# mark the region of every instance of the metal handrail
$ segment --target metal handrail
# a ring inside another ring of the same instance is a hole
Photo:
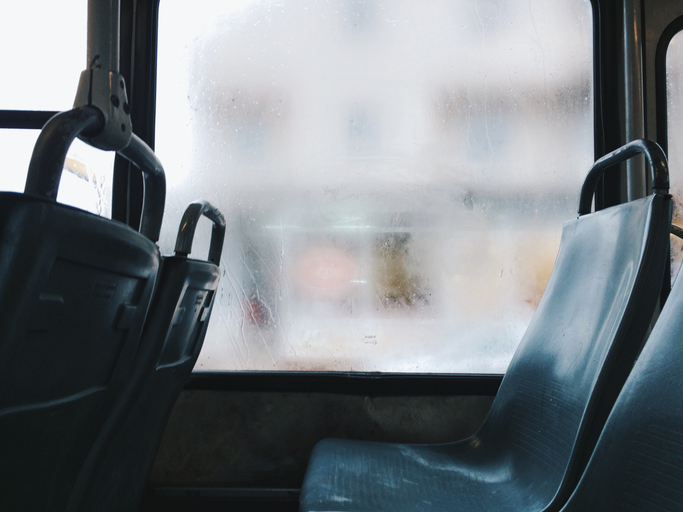
[[[49,119],[41,131],[34,148],[30,162],[24,193],[39,196],[52,201],[56,201],[67,152],[76,137],[86,137],[101,130],[104,119],[99,109],[89,106],[81,106],[68,111],[59,113]],[[128,145],[117,152],[135,165],[142,171],[144,183],[144,200],[139,232],[154,242],[158,241],[164,212],[166,189],[165,175],[162,165],[152,150],[140,138],[133,134]]]
[[[652,177],[652,186],[654,194],[668,194],[669,188],[669,177],[667,159],[662,149],[656,142],[646,139],[637,139],[599,159],[590,170],[584,182],[581,192],[578,212],[579,216],[590,213],[593,196],[599,179],[608,168],[627,160],[638,154],[643,154],[650,168]]]

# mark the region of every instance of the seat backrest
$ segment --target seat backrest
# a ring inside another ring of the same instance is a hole
[[[83,482],[82,497],[74,497],[80,504],[71,510],[124,512],[137,510],[167,422],[173,407],[196,362],[203,343],[220,275],[219,265],[225,232],[225,222],[220,212],[206,202],[197,202],[189,206],[180,224],[175,256],[163,258],[161,274],[143,333],[134,370],[117,409],[118,421],[110,423],[106,432],[98,440],[99,449],[92,452],[92,477]],[[214,223],[208,261],[188,259],[197,222],[202,215],[209,217]]]
[[[159,250],[151,240],[125,225],[55,202],[64,155],[74,138],[87,123],[88,109],[79,109],[52,117],[39,137],[29,170],[29,181],[51,191],[45,194],[0,193],[0,366],[0,510],[64,510],[76,478],[129,375],[156,280],[159,266]],[[44,167],[38,164],[46,156],[39,147],[46,147],[63,160]]]
[[[645,338],[658,299],[668,254],[668,236],[671,213],[670,195],[660,189],[652,196],[584,215],[565,224],[559,253],[549,282],[541,302],[506,373],[489,415],[471,442],[481,443],[485,453],[505,453],[516,476],[528,485],[529,491],[556,509],[565,501],[579,478],[584,453],[590,453],[593,432],[600,429],[634,362]],[[632,151],[619,150],[594,165],[599,171],[636,153],[656,151],[661,161],[666,162],[661,149],[643,141],[631,143]],[[586,202],[584,188],[582,204]]]
[[[611,412],[588,465],[576,489],[562,512],[594,510],[602,512],[640,510],[670,512],[683,510],[683,279],[679,276],[648,340]]]

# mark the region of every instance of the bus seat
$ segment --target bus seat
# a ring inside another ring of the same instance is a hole
[[[658,320],[650,336],[610,414],[586,469],[575,491],[562,512],[597,510],[603,512],[632,510],[683,511],[683,377],[683,280],[680,276],[675,283]]]
[[[188,207],[181,221],[174,256],[163,258],[159,281],[142,336],[137,362],[123,400],[127,404],[121,407],[124,412],[120,426],[114,427],[98,441],[102,448],[93,459],[93,476],[85,481],[84,497],[77,509],[118,512],[135,511],[143,495],[165,427],[174,405],[194,366],[201,350],[220,276],[219,264],[225,235],[225,221],[221,213],[207,202],[195,202]],[[196,225],[203,214],[213,221],[213,228],[208,261],[189,259]]]
[[[579,217],[565,224],[558,256],[544,296],[510,364],[488,416],[476,434],[459,442],[427,445],[379,443],[336,439],[323,440],[313,449],[302,487],[299,504],[302,511],[452,511],[557,510],[565,503],[578,480],[586,455],[625,381],[644,340],[658,298],[668,254],[671,208],[665,155],[654,142],[638,140],[600,159],[589,173],[581,193]],[[654,195],[589,214],[596,181],[607,168],[640,152],[645,155],[653,175]]]
[[[0,377],[0,510],[64,510],[74,482],[129,376],[158,273],[160,257],[155,242],[124,224],[55,202],[66,151],[76,137],[100,123],[100,113],[87,106],[53,116],[41,131],[31,159],[25,193],[0,192]],[[145,204],[164,204],[165,187],[145,187]],[[147,226],[159,226],[164,211],[145,208]],[[151,180],[165,183],[162,171]]]

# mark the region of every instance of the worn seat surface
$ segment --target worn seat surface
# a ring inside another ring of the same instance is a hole
[[[584,474],[563,512],[594,511],[604,512],[638,510],[670,512],[683,510],[683,386],[683,279],[679,276],[656,324],[608,419]]]
[[[485,422],[475,435],[463,441],[434,445],[391,444],[333,439],[321,441],[313,451],[301,491],[300,507],[302,511],[454,511],[557,510],[564,504],[580,475],[583,457],[591,448],[596,429],[600,428],[630,370],[644,338],[656,303],[668,253],[668,229],[671,212],[670,197],[664,194],[656,195],[579,217],[565,224],[560,250],[548,287],[511,363]]]
[[[645,347],[614,405],[583,476],[562,512],[643,510],[678,511],[683,509],[683,402],[680,398],[683,393],[683,292],[683,280],[677,281]],[[414,484],[423,486],[426,495],[433,491],[433,482],[422,480]],[[483,504],[468,503],[477,510],[484,505],[493,506],[485,494]],[[386,501],[387,496],[378,496],[374,499]],[[486,486],[491,490],[496,490],[490,481]],[[438,455],[431,460],[437,462]]]

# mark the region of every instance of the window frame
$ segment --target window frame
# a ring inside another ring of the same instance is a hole
[[[414,374],[392,373],[232,371],[194,373],[187,389],[279,390],[375,393],[428,394],[495,394],[503,375],[479,374]],[[131,115],[134,120],[134,132],[153,148],[155,128],[156,100],[156,67],[159,0],[121,0],[121,56],[120,71],[126,80],[130,94]],[[617,62],[600,41],[620,31],[619,7],[605,0],[591,0],[593,15],[593,35],[594,153],[596,159],[621,145],[619,125],[606,121],[618,117],[619,97],[611,92],[619,89]],[[139,219],[142,203],[142,181],[126,161],[117,156],[115,163],[112,208],[112,218],[134,226]],[[38,129],[55,112],[35,111],[0,111],[0,128],[17,128]],[[599,209],[621,202],[622,177],[616,174],[601,184],[597,196]],[[658,114],[658,124],[663,117]]]
[[[503,374],[469,374],[372,372],[325,371],[321,372],[273,371],[224,371],[194,371],[185,389],[225,389],[245,391],[294,391],[303,392],[312,391],[360,394],[400,394],[458,394],[495,395],[502,378]],[[146,141],[151,144],[154,138],[156,75],[156,40],[154,40],[152,55],[147,55],[150,65],[145,67],[145,81],[146,99],[150,102],[145,113],[146,128],[151,140]],[[153,22],[155,37],[158,32],[158,17],[160,0],[143,0],[137,3],[138,15],[146,23]],[[596,53],[597,16],[596,2],[591,0],[593,16],[594,57]],[[621,202],[621,197],[615,197],[599,206],[603,207]],[[594,135],[609,133],[594,122]],[[594,64],[593,85],[595,91],[599,82]],[[140,48],[146,45],[150,48],[149,41],[143,41],[139,45],[136,39],[135,47]],[[607,66],[613,66],[614,59],[603,59]],[[597,111],[597,96],[594,91],[594,111]],[[613,181],[621,183],[618,175]],[[599,146],[594,143],[594,154]],[[141,76],[139,72],[135,76],[138,81]],[[131,87],[140,87],[137,81]],[[122,45],[126,44],[122,37]],[[610,152],[611,148],[602,153]]]
[[[270,390],[310,391],[349,392],[353,389],[359,393],[404,394],[412,389],[420,389],[414,394],[479,394],[494,395],[504,374],[466,373],[413,373],[389,372],[310,371],[234,370],[212,370],[208,371],[194,371],[186,389],[238,389],[243,391]],[[150,65],[145,67],[145,80],[146,97],[150,104],[146,113],[147,128],[153,143],[156,91],[156,41],[154,41],[153,54],[146,56],[150,61]],[[138,2],[137,8],[148,11],[140,16],[147,23],[154,22],[153,32],[158,35],[158,23],[159,5],[164,0],[143,0]],[[593,16],[593,53],[595,62],[597,26],[596,1],[590,0]],[[598,203],[600,208],[623,202],[618,194]],[[594,138],[599,133],[613,136],[608,140],[616,140],[616,136],[605,129],[599,129],[594,120]],[[621,189],[621,176],[608,177],[608,184],[617,183],[616,190]],[[608,75],[614,66],[614,58],[605,58]],[[594,61],[593,86],[595,91],[599,82],[596,75],[596,67]],[[614,142],[614,148],[604,149],[603,155],[620,146],[619,142]],[[598,197],[603,197],[604,184],[599,185]],[[597,96],[594,91],[594,112],[597,111]],[[389,385],[395,385],[401,392],[390,391]],[[617,108],[619,102],[612,102],[608,107]],[[138,48],[148,45],[149,41],[142,41]],[[139,125],[135,116],[134,129]],[[598,146],[594,140],[594,154]],[[136,73],[136,81],[141,75]],[[139,87],[139,82],[131,86]],[[383,380],[387,383],[377,383]],[[478,380],[475,385],[473,379]]]
[[[668,107],[667,102],[668,98],[667,81],[667,57],[670,44],[674,37],[683,31],[683,14],[670,23],[662,33],[657,44],[655,69],[656,77],[655,76],[657,123],[657,141],[667,155],[669,138],[668,133]]]

